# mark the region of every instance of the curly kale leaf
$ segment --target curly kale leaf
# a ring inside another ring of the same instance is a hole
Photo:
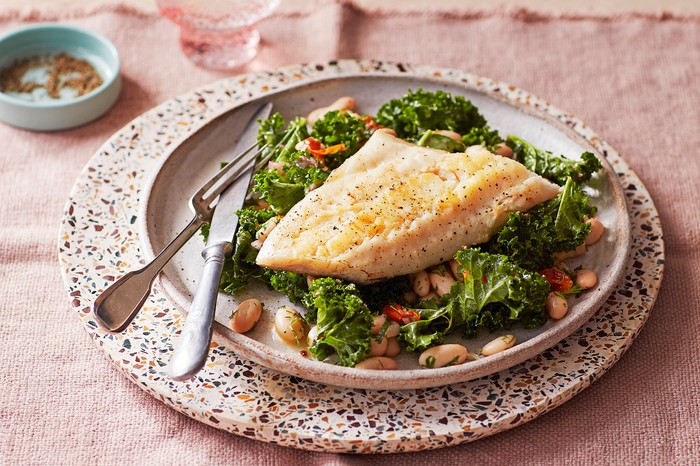
[[[446,334],[460,327],[466,337],[474,337],[481,326],[493,331],[508,329],[515,321],[522,322],[526,328],[534,328],[543,325],[547,319],[545,303],[549,285],[541,275],[521,268],[508,260],[505,256],[486,253],[474,248],[458,251],[455,258],[459,264],[459,270],[464,276],[464,282],[457,282],[447,294],[442,297],[442,302],[447,304],[441,307],[420,310],[421,319],[403,326],[401,330],[401,338],[409,351],[419,351],[442,342]]]
[[[538,270],[553,265],[553,254],[573,250],[584,242],[586,236],[590,231],[590,226],[584,219],[595,215],[596,207],[588,204],[589,199],[578,184],[569,178],[560,194],[554,198],[531,209],[527,212],[511,213],[504,227],[490,241],[487,246],[488,252],[507,255],[511,261],[528,270]]]
[[[262,121],[258,133],[258,143],[259,147],[267,146],[262,155],[264,157],[272,153],[271,161],[282,163],[289,163],[295,158],[293,155],[297,144],[309,136],[305,118],[298,117],[290,121],[286,129],[283,129],[285,122],[284,118],[277,112],[267,119]]]
[[[230,294],[234,294],[242,290],[247,285],[249,278],[257,275],[259,268],[255,263],[258,251],[250,245],[255,240],[256,234],[263,224],[276,215],[272,212],[248,207],[235,212],[239,219],[239,225],[234,242],[234,252],[232,258],[225,261],[220,282],[220,288]]]
[[[306,276],[302,274],[291,272],[264,268],[260,268],[261,272],[260,278],[264,281],[269,284],[272,289],[287,296],[292,302],[301,303],[307,294],[308,290]]]
[[[259,194],[260,198],[269,204],[277,214],[285,214],[298,202],[304,197],[311,187],[320,185],[329,177],[329,172],[306,162],[305,152],[295,151],[296,159],[291,163],[285,165],[278,170],[268,170],[259,172],[254,176],[253,191]]]
[[[513,150],[515,159],[524,165],[530,170],[561,186],[570,178],[577,184],[582,184],[589,180],[593,174],[602,169],[602,164],[591,152],[583,152],[580,160],[572,160],[554,155],[550,152],[537,148],[524,140],[510,134],[506,140],[506,144]]]
[[[378,124],[394,129],[400,138],[415,141],[427,130],[451,130],[463,135],[469,133],[472,128],[486,126],[486,121],[475,106],[468,100],[461,96],[454,97],[449,93],[442,91],[429,92],[419,89],[415,92],[410,91],[404,96],[398,99],[393,99],[380,107],[376,120]]]
[[[474,145],[481,145],[493,152],[498,144],[502,143],[504,141],[496,130],[492,130],[487,124],[482,127],[474,127],[467,133],[462,136],[462,143],[468,147]]]
[[[346,149],[333,154],[329,154],[324,157],[323,162],[329,169],[333,169],[339,166],[349,157],[356,153],[369,138],[371,134],[369,129],[364,120],[356,117],[344,111],[328,111],[320,120],[316,121],[312,129],[311,136],[317,139],[327,147],[343,144]]]
[[[330,278],[321,278],[313,281],[309,288],[309,292],[305,300],[307,306],[315,315],[318,331],[318,337],[316,341],[308,350],[319,360],[325,359],[334,353],[338,355],[340,364],[346,366],[353,366],[367,357],[370,350],[370,332],[373,321],[373,316],[361,298],[357,287],[353,284]],[[313,319],[313,315],[307,317],[308,321]]]

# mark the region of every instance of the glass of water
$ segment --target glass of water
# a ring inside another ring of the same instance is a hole
[[[158,7],[162,14],[180,27],[180,45],[185,55],[197,65],[211,69],[233,69],[250,61],[257,53],[260,35],[256,27],[257,23],[270,15],[279,4],[280,0],[157,0]]]

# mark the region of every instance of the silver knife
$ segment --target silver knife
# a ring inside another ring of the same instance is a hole
[[[202,252],[205,263],[183,331],[177,342],[167,368],[167,373],[172,379],[180,381],[189,379],[204,366],[208,354],[213,328],[213,324],[220,279],[225,259],[233,253],[233,241],[238,225],[236,211],[242,207],[254,172],[254,163],[248,170],[231,186],[222,193],[215,207],[205,248]],[[254,144],[257,138],[258,125],[253,123],[247,126],[236,146],[244,148]],[[260,109],[251,122],[268,118],[272,110],[272,106],[268,104]]]

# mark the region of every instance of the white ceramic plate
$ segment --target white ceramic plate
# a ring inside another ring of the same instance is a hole
[[[471,352],[478,353],[484,344],[498,335],[514,333],[519,344],[505,352],[456,366],[437,369],[421,369],[417,362],[418,354],[404,352],[397,358],[399,371],[370,371],[338,366],[309,357],[306,348],[285,344],[273,329],[274,312],[279,306],[292,304],[284,297],[260,283],[255,283],[239,296],[233,297],[220,293],[216,315],[216,331],[227,338],[236,353],[265,366],[285,373],[332,385],[361,388],[402,389],[436,386],[465,381],[500,371],[524,361],[550,347],[575,331],[599,309],[620,278],[629,251],[629,221],[623,192],[618,179],[602,155],[598,154],[606,170],[591,182],[592,201],[599,209],[599,216],[607,228],[604,240],[593,246],[587,255],[572,265],[584,264],[599,274],[599,284],[573,301],[567,317],[558,321],[551,320],[539,329],[527,330],[517,326],[506,332],[491,334],[485,331],[476,339],[460,339],[458,331],[448,340],[465,344]],[[405,94],[409,89],[442,90],[468,98],[478,107],[489,123],[503,135],[514,134],[556,153],[577,159],[584,150],[598,152],[577,134],[529,101],[521,102],[506,93],[476,86],[472,83],[455,83],[436,78],[418,78],[397,73],[393,76],[360,74],[317,80],[284,87],[261,98],[273,103],[275,109],[288,119],[297,115],[304,116],[317,107],[327,105],[342,96],[352,96],[357,100],[359,113],[375,114],[382,103]],[[142,197],[143,213],[141,220],[143,246],[149,259],[154,257],[192,217],[187,200],[218,168],[222,161],[230,160],[235,154],[235,128],[244,125],[237,116],[240,106],[211,121],[170,153],[151,180]],[[204,245],[201,236],[197,236],[164,269],[163,284],[169,296],[186,312],[191,303],[202,268],[201,251]],[[253,331],[244,336],[228,330],[228,318],[239,302],[250,297],[261,299],[267,312]]]
[[[611,368],[633,342],[649,316],[660,287],[664,266],[664,249],[659,215],[645,186],[623,159],[580,121],[521,90],[461,71],[431,67],[371,61],[341,61],[296,66],[227,78],[168,101],[137,118],[109,138],[87,164],[70,193],[61,225],[58,246],[59,263],[75,315],[98,347],[129,380],[169,407],[208,425],[257,440],[313,451],[381,453],[427,450],[476,440],[520,425],[566,402]],[[141,247],[142,198],[148,185],[168,154],[192,133],[246,100],[289,86],[359,74],[427,80],[437,79],[446,86],[469,86],[508,101],[524,103],[562,125],[565,133],[604,154],[622,184],[628,208],[632,243],[621,279],[597,312],[570,335],[522,363],[484,377],[440,387],[396,391],[344,388],[319,383],[266,368],[238,354],[232,342],[219,333],[214,334],[208,363],[190,382],[174,382],[165,376],[165,367],[184,320],[179,308],[157,285],[136,320],[123,333],[109,333],[98,326],[89,308],[96,296],[118,277],[148,260]]]

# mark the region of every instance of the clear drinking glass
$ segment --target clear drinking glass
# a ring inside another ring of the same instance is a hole
[[[158,7],[163,15],[180,27],[180,45],[185,54],[197,65],[212,69],[231,69],[247,63],[256,55],[260,39],[260,35],[256,28],[257,23],[270,15],[279,4],[280,0],[157,0]]]

